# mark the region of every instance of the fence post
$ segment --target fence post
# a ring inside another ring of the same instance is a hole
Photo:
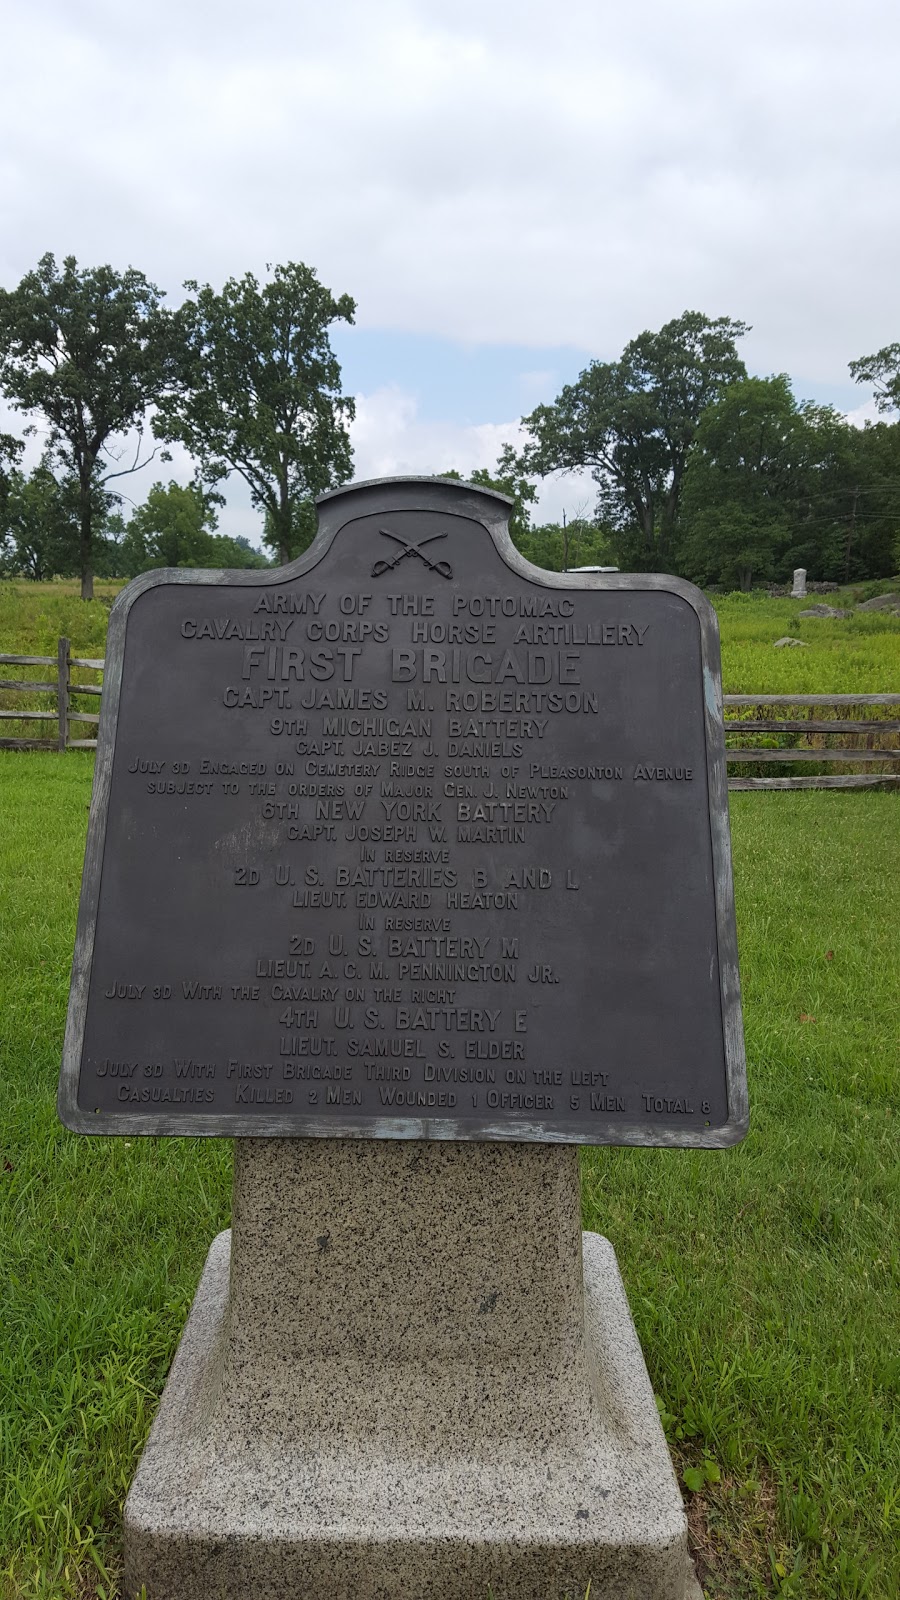
[[[58,751],[66,751],[68,736],[69,688],[69,654],[70,642],[68,638],[59,637],[57,662],[58,668],[57,698],[58,714]]]

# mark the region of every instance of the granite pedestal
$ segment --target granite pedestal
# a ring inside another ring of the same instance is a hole
[[[232,1231],[216,1238],[125,1511],[125,1595],[145,1589],[150,1600],[414,1600],[581,1600],[590,1581],[592,1600],[701,1600],[688,1554],[685,1517],[612,1248],[601,1236],[580,1232],[577,1151],[556,1145],[294,1139],[237,1141]]]

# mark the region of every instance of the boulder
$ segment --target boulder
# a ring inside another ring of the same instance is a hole
[[[785,636],[774,642],[774,648],[785,647],[808,647],[805,641],[789,636]]]

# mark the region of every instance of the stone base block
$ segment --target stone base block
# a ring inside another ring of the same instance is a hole
[[[249,1385],[251,1399],[223,1402],[222,1375],[229,1335],[229,1232],[214,1241],[156,1420],[125,1507],[126,1593],[130,1600],[145,1584],[148,1600],[490,1600],[582,1600],[590,1583],[591,1600],[703,1600],[688,1554],[685,1516],[613,1250],[599,1235],[583,1235],[585,1364],[591,1392],[586,1410],[573,1394],[572,1425],[559,1427],[568,1399],[551,1390],[522,1396],[534,1375],[472,1357],[463,1370],[423,1369],[395,1375],[398,1388],[409,1379],[407,1428],[397,1427],[396,1397],[366,1385],[345,1429],[314,1428],[294,1437],[283,1407],[284,1372]],[[304,1389],[305,1352],[285,1351],[298,1393]],[[497,1424],[506,1405],[510,1415],[533,1419],[511,1433]],[[457,1414],[452,1430],[445,1427],[448,1403]],[[336,1346],[332,1356],[339,1373],[345,1352]],[[378,1425],[381,1404],[390,1426]]]

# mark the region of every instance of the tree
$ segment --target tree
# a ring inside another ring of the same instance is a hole
[[[720,582],[749,590],[754,577],[775,578],[802,564],[816,577],[824,576],[839,544],[848,491],[853,431],[832,407],[797,403],[786,374],[763,379],[750,377],[733,384],[701,416],[684,482],[683,512],[685,535],[682,551],[682,567],[699,582]]]
[[[871,384],[875,390],[875,403],[878,411],[885,412],[900,408],[900,343],[894,343],[884,347],[872,355],[849,362],[849,369],[856,382]]]
[[[863,429],[849,428],[850,442],[841,534],[834,568],[825,575],[846,582],[871,577],[890,577],[900,569],[900,422],[867,423]]]
[[[167,487],[159,481],[152,486],[143,505],[134,511],[127,525],[121,548],[123,574],[131,577],[151,568],[176,567],[201,567],[211,565],[211,538],[216,522],[213,499],[195,482],[184,487],[171,480]]]
[[[69,476],[60,481],[51,470],[49,456],[45,455],[29,476],[15,468],[8,476],[6,491],[0,504],[0,573],[42,581],[79,572],[80,497],[78,481]],[[118,535],[121,520],[113,509],[119,498],[95,486],[92,506],[93,544],[98,570],[113,575],[116,564],[109,559]]]
[[[177,379],[153,422],[159,437],[183,443],[198,462],[205,483],[216,484],[234,470],[248,483],[253,503],[266,516],[265,538],[284,564],[308,543],[309,519],[300,509],[314,496],[347,480],[351,473],[352,455],[346,423],[354,417],[353,399],[342,394],[340,368],[327,334],[334,321],[353,322],[355,303],[347,294],[335,299],[302,262],[272,268],[272,280],[261,287],[252,273],[227,282],[220,294],[191,280],[185,286],[191,294],[177,314],[181,356]]]
[[[530,438],[518,460],[525,474],[544,476],[552,472],[590,469],[599,488],[598,517],[614,530],[615,552],[620,564],[643,570],[672,567],[676,561],[679,505],[686,463],[701,414],[730,384],[746,376],[735,344],[748,330],[747,324],[727,318],[710,319],[698,312],[687,312],[655,332],[645,331],[628,344],[617,362],[593,362],[572,385],[566,386],[553,404],[541,406],[521,421]]]
[[[0,577],[6,576],[10,569],[8,564],[9,550],[9,538],[6,526],[6,517],[11,486],[14,480],[16,465],[23,451],[23,442],[9,435],[0,432]]]
[[[518,546],[524,556],[534,564],[548,570],[562,572],[579,566],[612,564],[609,531],[600,524],[581,517],[576,517],[559,524],[545,524],[529,529]]]
[[[290,533],[286,542],[280,539],[277,524],[268,508],[265,513],[262,540],[266,548],[274,552],[281,563],[307,549],[315,537],[318,521],[315,500],[311,497],[296,500],[291,507]]]
[[[139,460],[141,426],[148,407],[158,398],[166,374],[169,325],[160,308],[161,292],[133,267],[120,274],[109,265],[80,270],[74,257],[66,257],[59,271],[54,256],[48,252],[12,292],[0,289],[0,386],[17,410],[42,414],[49,426],[47,445],[51,460],[78,484],[79,560],[82,599],[93,598],[93,543],[98,490],[110,480],[147,464]],[[138,428],[138,450],[129,466],[120,467],[113,451],[113,441]]]
[[[271,564],[263,552],[251,545],[250,541],[245,535],[237,535],[232,538],[220,535],[215,537],[216,549],[224,554],[227,547],[231,547],[234,559],[221,560],[221,566],[232,569],[252,569],[259,570],[268,568]]]
[[[521,542],[530,527],[530,505],[536,500],[537,490],[523,471],[512,447],[505,444],[494,470],[482,468],[475,469],[465,477],[456,469],[447,469],[440,476],[458,481],[466,481],[507,496],[513,502],[509,519],[509,531],[514,544],[521,549]]]
[[[78,547],[78,521],[75,497],[61,488],[46,463],[42,462],[29,476],[16,469],[10,474],[0,526],[0,544],[4,573],[41,581],[76,570]]]
[[[205,489],[196,482],[183,486],[173,481],[166,486],[157,482],[149,491],[146,502],[134,512],[127,526],[119,550],[121,571],[129,578],[149,569],[170,567],[239,569],[266,565],[265,558],[244,539],[233,539],[216,534],[216,505],[221,503],[221,496]]]

